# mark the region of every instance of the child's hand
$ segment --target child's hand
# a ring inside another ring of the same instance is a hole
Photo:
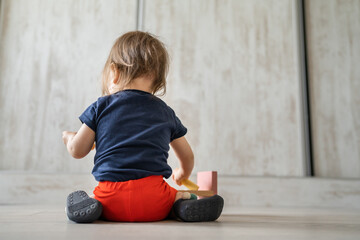
[[[63,131],[62,136],[63,141],[66,146],[67,146],[68,143],[70,139],[71,139],[75,136],[77,132]]]
[[[173,170],[172,178],[175,183],[180,186],[182,185],[181,181],[188,178],[190,176],[186,176],[184,170],[180,168],[177,168]]]

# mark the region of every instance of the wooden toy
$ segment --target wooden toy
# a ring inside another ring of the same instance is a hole
[[[217,194],[217,172],[215,171],[206,171],[202,172],[198,172],[197,175],[197,184],[199,187],[198,191],[211,191],[214,193],[212,194]],[[198,196],[200,196],[199,194]]]
[[[210,197],[214,195],[214,192],[210,190],[209,191],[193,190],[178,190],[178,192],[188,192],[196,195],[200,197]]]
[[[182,184],[190,190],[195,190],[195,191],[199,189],[199,186],[197,185],[193,182],[188,179],[185,179],[181,181]]]
[[[217,172],[215,171],[206,171],[202,172],[198,172],[197,175],[197,184],[194,183],[188,179],[184,180],[182,180],[182,184],[190,190],[179,190],[179,192],[188,192],[196,195],[199,196],[199,199],[206,197],[210,197],[216,194],[217,194]]]

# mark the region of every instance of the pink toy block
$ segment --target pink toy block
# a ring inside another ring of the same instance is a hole
[[[202,172],[198,172],[197,175],[197,184],[199,187],[198,191],[203,190],[210,190],[214,192],[214,194],[217,194],[217,171],[206,171]]]

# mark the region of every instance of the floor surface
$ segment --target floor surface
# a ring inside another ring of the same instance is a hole
[[[64,206],[58,206],[0,205],[0,240],[18,239],[24,240],[29,239],[48,239],[52,240],[59,239],[95,239],[99,240],[112,239],[147,239],[151,240],[170,239],[188,240],[193,239],[235,239],[239,240],[254,239],[288,239],[312,239],[319,240],[324,239],[328,240],[335,239],[360,239],[360,211],[305,209],[278,209],[263,210],[259,209],[243,209],[239,215],[233,215],[224,213],[216,222],[188,223],[167,220],[159,222],[145,223],[117,223],[100,221],[90,224],[76,224],[68,220],[64,212]]]

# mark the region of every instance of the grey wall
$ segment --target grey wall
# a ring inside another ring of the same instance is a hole
[[[297,49],[299,41],[296,31],[295,0],[192,1],[188,0],[147,1],[144,10],[144,30],[155,33],[167,44],[172,60],[168,84],[168,92],[164,99],[173,107],[189,130],[187,137],[192,145],[196,156],[195,172],[202,170],[218,170],[220,175],[283,176],[305,176],[304,157],[299,59]],[[99,77],[107,55],[115,38],[127,31],[136,29],[136,1],[82,1],[1,0],[0,34],[0,169],[12,171],[47,172],[91,172],[93,152],[83,160],[73,160],[67,153],[61,139],[61,131],[66,130],[77,130],[80,124],[77,118],[85,108],[100,95]],[[313,118],[316,139],[330,129],[321,132],[315,121],[321,126],[328,123],[329,118],[323,118],[324,113],[315,109],[323,109],[330,91],[316,90],[316,84],[326,84],[326,72],[334,71],[338,74],[344,69],[348,80],[342,82],[346,87],[340,101],[352,112],[349,116],[336,103],[327,111],[346,116],[346,125],[338,119],[332,130],[337,133],[346,126],[346,130],[335,139],[344,146],[331,161],[336,162],[342,154],[352,153],[342,164],[349,169],[349,165],[359,161],[359,127],[356,89],[359,75],[354,65],[359,61],[358,28],[358,2],[353,3],[355,10],[348,9],[339,15],[334,1],[329,7],[322,6],[322,2],[314,2],[314,7],[333,10],[324,13],[310,12],[309,49],[315,53],[310,56],[312,68],[310,72],[312,100],[311,105],[315,104]],[[334,144],[325,148],[318,144],[330,137],[321,137],[314,142],[317,164],[333,155]],[[345,43],[336,31],[328,35],[332,40],[324,40],[322,26],[330,28],[335,24],[338,31],[348,31]],[[352,50],[340,51],[341,47],[337,48],[338,41],[346,46],[346,41],[351,42]],[[359,176],[358,170],[346,170],[341,176]],[[333,74],[333,89],[340,89],[340,84]],[[331,46],[335,49],[332,55],[326,55],[323,50]],[[176,161],[172,153],[169,160],[171,166],[176,167]],[[343,64],[341,69],[335,70],[334,64]],[[342,57],[331,63],[337,54]],[[357,25],[352,26],[351,21],[357,21]]]
[[[145,1],[145,29],[158,35],[170,46],[172,59],[172,67],[169,78],[169,87],[166,99],[177,111],[189,129],[188,137],[194,149],[197,161],[196,170],[217,169],[221,174],[241,175],[304,176],[302,146],[299,79],[299,71],[297,63],[295,29],[293,12],[295,1],[208,1],[208,0]]]
[[[296,62],[294,30],[292,11],[294,1],[229,1],[221,3],[217,1],[146,1],[144,20],[145,29],[158,34],[169,47],[172,58],[172,64],[166,100],[178,113],[189,130],[188,136],[197,158],[195,171],[212,169],[226,175],[257,175],[302,176],[304,171],[303,165],[299,99],[299,80]],[[15,170],[50,171],[89,171],[91,167],[91,155],[84,161],[71,161],[61,142],[60,135],[63,129],[76,129],[79,125],[77,117],[86,106],[96,99],[99,75],[112,41],[122,32],[131,29],[135,24],[135,2],[125,1],[104,3],[99,1],[60,2],[50,1],[4,1],[1,55],[1,99],[3,112],[1,120],[5,128],[1,128],[1,168]],[[176,166],[175,158],[171,154],[170,165]]]
[[[307,36],[309,63],[309,75],[313,138],[315,176],[345,178],[360,178],[360,172],[360,70],[359,66],[360,60],[360,1],[311,0],[306,2]]]
[[[126,31],[134,30],[136,23],[136,1],[106,1],[87,0],[79,1],[31,0],[1,1],[0,68],[0,169],[5,170],[23,170],[41,172],[90,172],[92,165],[93,152],[84,160],[77,161],[71,158],[64,147],[61,138],[62,130],[78,130],[81,124],[77,116],[100,95],[100,86],[99,77],[110,48],[117,36]]]

